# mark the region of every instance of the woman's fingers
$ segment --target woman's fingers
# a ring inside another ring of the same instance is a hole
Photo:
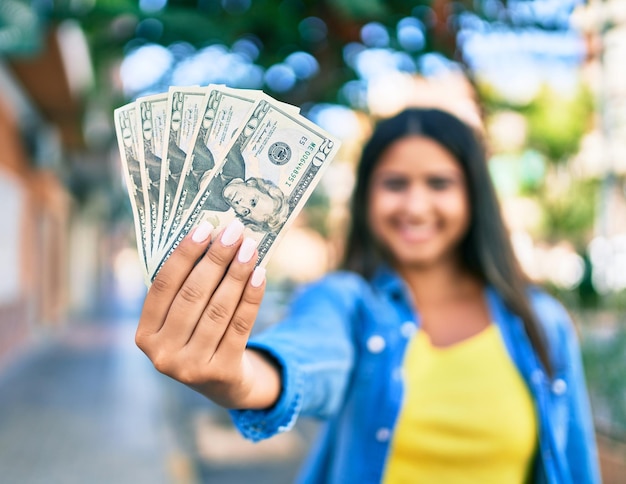
[[[169,348],[179,348],[185,345],[194,332],[205,309],[224,276],[239,247],[244,227],[240,220],[234,219],[213,243],[205,255],[197,264],[178,292],[169,310],[166,324],[164,324],[159,332],[159,336]],[[223,303],[228,307],[235,307],[240,297],[240,293],[226,294]],[[219,340],[223,334],[219,333],[215,337]]]
[[[218,361],[226,355],[237,354],[242,354],[246,347],[252,328],[257,316],[264,293],[265,287],[265,269],[260,267],[256,267],[246,285],[239,304],[221,341],[216,355]]]
[[[144,336],[153,334],[160,330],[164,323],[171,305],[197,261],[205,251],[208,245],[213,227],[209,222],[201,222],[194,231],[184,238],[170,256],[156,276],[145,299],[137,332],[138,345]]]
[[[221,345],[221,341],[234,325],[239,327],[246,341],[256,316],[256,311],[250,319],[242,320],[239,316],[242,304],[247,304],[242,297],[246,293],[249,282],[256,260],[256,242],[251,238],[245,238],[241,245],[236,258],[234,259],[219,285],[213,294],[199,320],[192,337],[188,344],[191,351],[197,350],[202,351],[205,356],[204,361],[212,360],[213,354]],[[240,359],[246,345],[237,352],[233,353],[232,357]]]

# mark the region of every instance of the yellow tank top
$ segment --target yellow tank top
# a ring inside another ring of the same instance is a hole
[[[404,484],[439,483],[448,484],[469,483],[494,484],[527,482],[538,439],[537,420],[531,395],[509,355],[496,325],[492,324],[476,335],[447,348],[434,347],[425,333],[419,330],[410,343],[404,360],[405,382],[405,398],[392,440],[383,482],[387,484]]]

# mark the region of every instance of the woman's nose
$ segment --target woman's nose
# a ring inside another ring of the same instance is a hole
[[[415,186],[408,190],[404,201],[406,210],[407,210],[413,213],[420,213],[428,210],[431,204],[431,200],[429,195],[428,190],[423,187],[419,186]]]

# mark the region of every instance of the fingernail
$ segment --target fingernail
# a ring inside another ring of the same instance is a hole
[[[265,279],[266,271],[266,269],[261,267],[256,267],[253,272],[250,283],[254,287],[260,287],[263,283]]]
[[[237,219],[233,219],[222,234],[221,241],[224,245],[229,246],[235,243],[239,238],[242,234],[244,230],[244,225]]]
[[[250,261],[254,254],[257,244],[255,240],[247,236],[243,241],[241,246],[239,250],[238,257],[239,262],[246,263]]]
[[[197,243],[201,243],[207,240],[210,235],[214,229],[213,225],[207,221],[202,221],[196,228],[192,236],[192,240]]]

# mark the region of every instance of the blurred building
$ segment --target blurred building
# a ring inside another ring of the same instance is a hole
[[[580,171],[603,178],[603,183],[601,205],[598,210],[597,233],[603,236],[615,236],[626,232],[626,197],[624,188],[626,184],[626,86],[624,79],[626,68],[624,61],[626,53],[626,3],[621,0],[590,0],[575,10],[572,20],[573,25],[584,35],[587,45],[587,57],[583,71],[591,88],[595,94],[598,110],[597,123],[582,141],[580,153],[577,160]]]
[[[80,84],[85,78],[75,72],[76,62],[84,64],[85,58],[76,39],[81,37],[78,29],[70,25],[42,27],[35,14],[24,4],[9,0],[0,4],[0,158],[0,197],[3,207],[0,213],[0,367],[42,329],[56,326],[62,322],[67,311],[68,239],[72,199],[63,182],[64,168],[63,160],[65,153],[82,148]]]

